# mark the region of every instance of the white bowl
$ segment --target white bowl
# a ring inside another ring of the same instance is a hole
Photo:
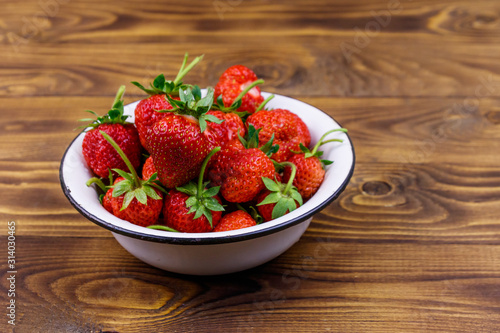
[[[317,193],[301,207],[283,217],[251,227],[232,231],[204,233],[179,233],[154,230],[138,226],[118,218],[106,211],[100,204],[95,190],[85,185],[86,181],[93,176],[82,155],[82,144],[84,133],[80,133],[70,144],[62,159],[60,169],[60,182],[65,195],[74,207],[85,217],[96,224],[111,231],[116,240],[130,253],[139,259],[151,265],[167,271],[196,275],[212,275],[236,272],[260,265],[280,255],[297,242],[309,225],[313,215],[321,210],[337,198],[347,185],[353,173],[355,161],[354,149],[348,134],[339,132],[328,137],[342,138],[344,143],[326,143],[321,149],[325,152],[322,158],[335,161],[332,165],[327,166],[325,178]],[[316,143],[323,134],[329,130],[341,127],[335,120],[321,110],[298,100],[275,94],[275,98],[270,101],[266,108],[280,108],[287,109],[299,115],[309,128],[311,135],[312,143]],[[137,102],[125,106],[125,114],[133,116]],[[269,93],[262,93],[266,99]]]

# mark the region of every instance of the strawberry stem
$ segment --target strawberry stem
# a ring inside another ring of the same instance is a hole
[[[265,81],[262,79],[260,79],[253,82],[248,86],[236,97],[234,101],[237,101],[243,98],[251,89],[260,84],[263,84]]]
[[[106,186],[101,179],[96,177],[91,177],[86,183],[87,186],[91,186],[92,184],[96,184],[102,191],[106,192],[107,190]]]
[[[264,100],[257,108],[254,113],[255,113],[263,109],[267,103],[275,97],[274,93],[273,95],[271,95]]]
[[[135,188],[140,188],[141,184],[139,178],[135,169],[126,155],[116,142],[106,133],[104,131],[100,130],[101,135],[105,138],[108,143],[114,148],[123,160],[127,166],[129,170],[132,175],[134,182]]]
[[[162,230],[172,232],[179,232],[179,231],[169,227],[161,225],[152,225],[145,227],[147,228],[157,230]]]
[[[187,62],[188,57],[188,53],[186,53],[184,57],[184,59],[180,69],[176,77],[173,82],[176,86],[180,83],[184,76],[195,66],[202,60],[204,55],[203,55],[196,57],[186,68],[185,66]]]
[[[343,140],[339,139],[333,139],[325,141],[323,141],[327,135],[328,135],[334,132],[338,132],[338,131],[346,133],[347,131],[347,129],[343,128],[338,128],[340,129],[335,129],[328,131],[324,134],[313,148],[312,152],[311,150],[311,155],[314,156],[321,145],[322,145],[329,142],[343,142]]]
[[[286,161],[279,164],[283,167],[286,166],[288,166],[292,169],[290,177],[287,183],[283,192],[282,191],[283,195],[287,195],[293,185],[293,181],[295,177],[297,169],[296,168],[295,164],[294,164],[290,162]]]
[[[112,106],[112,108],[115,108],[115,105],[120,102],[125,92],[126,87],[124,86],[126,85],[121,85],[118,90],[113,103]]]
[[[221,147],[216,147],[208,154],[203,162],[200,172],[197,185],[198,187],[197,196],[196,194],[197,199],[201,199],[202,197],[204,188],[203,179],[205,172],[206,167],[210,159],[213,155],[221,150]]]

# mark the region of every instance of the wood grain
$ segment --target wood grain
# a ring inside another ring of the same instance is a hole
[[[500,6],[496,0],[460,1],[315,0],[271,1],[264,0],[162,1],[31,0],[20,2],[0,1],[0,220],[16,221],[17,289],[17,325],[14,330],[1,318],[0,332],[315,332],[497,332],[500,325],[500,223],[500,62]],[[108,232],[84,219],[68,202],[59,187],[58,168],[63,152],[78,132],[73,131],[86,108],[102,113],[109,108],[118,85],[127,84],[126,104],[145,97],[130,81],[150,82],[159,72],[174,78],[185,51],[192,56],[206,54],[202,63],[185,79],[203,86],[214,85],[225,67],[239,63],[247,65],[266,81],[261,89],[298,98],[323,110],[347,128],[356,150],[356,169],[348,187],[337,200],[316,215],[302,239],[281,257],[259,267],[235,274],[211,277],[184,276],[154,269],[129,255]],[[6,260],[0,259],[0,301],[9,302]],[[0,227],[1,244],[5,243],[7,227]]]
[[[300,242],[284,255],[268,264],[245,272],[218,277],[188,277],[160,271],[140,262],[128,254],[113,240],[89,238],[83,243],[73,238],[48,238],[44,254],[38,251],[40,238],[22,237],[18,241],[22,263],[18,270],[23,272],[23,288],[19,295],[25,311],[18,327],[19,332],[29,332],[34,325],[43,333],[57,329],[68,331],[89,328],[120,332],[143,332],[149,329],[183,332],[195,329],[205,332],[221,329],[225,331],[270,332],[274,330],[300,332],[342,331],[356,332],[367,330],[376,332],[391,331],[435,331],[462,332],[479,328],[481,332],[493,332],[500,321],[497,287],[499,266],[495,259],[500,253],[499,245],[442,245],[396,243],[375,244],[368,242],[339,242],[324,236],[317,238],[307,234]],[[96,261],[104,250],[108,255]],[[292,313],[290,320],[283,321],[284,316]]]
[[[226,0],[215,0],[196,7],[176,4],[175,10],[162,2],[153,2],[146,8],[138,2],[124,1],[118,7],[106,3],[70,1],[58,6],[52,15],[36,15],[44,10],[34,0],[21,10],[16,6],[7,6],[1,41],[4,48],[0,74],[8,78],[1,84],[0,95],[113,95],[118,85],[135,80],[146,82],[161,72],[173,78],[185,51],[195,55],[205,53],[206,57],[200,71],[193,72],[191,78],[202,85],[212,85],[227,66],[240,62],[254,68],[258,75],[266,80],[268,89],[288,95],[300,93],[317,96],[471,96],[482,78],[496,82],[496,89],[488,95],[499,97],[500,66],[497,61],[500,20],[495,0],[470,3],[444,2],[439,4],[429,1],[400,1],[400,6],[390,11],[386,0],[360,6],[344,1],[332,7],[329,1],[286,3],[272,5],[258,1],[242,2],[232,8]],[[225,4],[225,15],[219,17],[216,3]],[[384,11],[390,14],[384,23],[378,23]],[[346,57],[345,48],[355,51]],[[141,47],[130,47],[134,42]],[[259,46],[249,50],[249,45]]]

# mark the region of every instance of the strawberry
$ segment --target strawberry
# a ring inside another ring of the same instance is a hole
[[[105,139],[117,152],[123,159],[130,172],[128,173],[119,169],[114,169],[120,176],[114,182],[112,187],[111,198],[108,197],[109,189],[104,198],[103,204],[107,210],[110,202],[113,214],[118,217],[140,226],[148,226],[156,223],[160,215],[163,204],[162,188],[154,182],[155,174],[148,180],[140,179],[127,157],[114,140],[107,134],[101,131],[102,135]]]
[[[162,194],[158,189],[154,189],[154,191],[160,199],[155,199],[150,196],[148,196],[145,204],[140,202],[137,198],[133,198],[130,203],[126,204],[126,195],[119,195],[115,197],[113,195],[114,189],[121,187],[126,185],[128,181],[122,177],[118,177],[115,181],[114,186],[106,194],[111,193],[109,203],[106,203],[106,195],[103,200],[103,205],[105,209],[110,203],[111,207],[111,213],[117,217],[137,225],[145,227],[157,223],[163,205]]]
[[[216,232],[235,230],[244,228],[254,226],[256,225],[256,221],[246,212],[242,210],[238,210],[225,215],[224,215],[217,226],[215,227],[213,231]]]
[[[296,173],[296,169],[295,165],[289,162],[283,162],[280,166],[287,166],[292,170],[290,177],[286,184],[284,184],[278,181],[274,181],[268,178],[263,178],[266,189],[259,194],[257,198],[257,207],[260,214],[266,222],[284,215],[294,210],[303,204],[302,197],[292,183]]]
[[[146,88],[139,83],[134,81],[133,84],[151,96],[140,101],[135,108],[135,124],[137,128],[142,145],[147,149],[146,143],[149,130],[155,123],[166,116],[166,114],[157,112],[159,110],[171,110],[173,107],[165,96],[168,95],[175,99],[178,99],[178,90],[183,86],[182,79],[204,56],[196,57],[186,68],[186,66],[188,55],[186,52],[183,63],[176,77],[173,81],[167,81],[163,74],[158,75],[151,84],[149,88]]]
[[[245,111],[252,114],[264,100],[261,94],[259,87],[255,85],[255,82],[263,83],[263,80],[259,80],[252,70],[242,65],[235,65],[226,69],[220,77],[215,87],[215,95],[219,101],[219,104],[226,107],[230,107],[241,98],[241,103],[237,108],[238,111]],[[250,89],[247,88],[252,85]]]
[[[231,141],[238,139],[238,135],[245,136],[246,132],[246,129],[240,116],[235,113],[231,112],[225,112],[218,110],[211,110],[206,113],[216,117],[223,121],[220,124],[214,123],[209,124],[213,131],[217,132],[221,139],[221,147],[224,147],[225,144]]]
[[[157,94],[149,97],[140,101],[137,105],[135,109],[135,124],[137,128],[141,144],[148,151],[146,144],[149,130],[155,123],[166,116],[167,114],[158,112],[155,110],[167,110],[173,108],[166,98],[164,94]]]
[[[111,188],[107,190],[107,191],[103,197],[102,202],[103,207],[109,212],[112,214],[113,214],[112,197],[112,195],[113,189]]]
[[[147,179],[151,178],[152,175],[156,173],[156,171],[153,160],[151,156],[149,156],[146,160],[143,165],[142,172],[142,177],[143,179]]]
[[[332,163],[331,161],[319,159],[323,153],[317,149],[322,145],[329,142],[342,142],[342,139],[333,139],[324,141],[326,136],[331,133],[339,131],[346,132],[346,129],[341,128],[332,130],[325,133],[311,151],[303,145],[300,145],[300,150],[303,152],[294,154],[288,161],[292,163],[297,167],[296,175],[293,180],[293,185],[297,187],[299,193],[300,193],[304,200],[308,200],[316,193],[324,179],[325,173],[324,166]],[[292,170],[290,167],[286,166],[283,172],[283,180],[287,181],[291,178]]]
[[[250,115],[247,119],[247,125],[252,125],[257,129],[261,129],[259,136],[260,143],[268,142],[273,134],[275,142],[280,147],[277,153],[273,154],[271,157],[278,162],[283,162],[293,155],[293,150],[298,150],[301,143],[305,146],[310,145],[311,138],[309,130],[306,124],[302,121],[300,117],[288,110],[282,109],[276,109],[272,110],[262,110]]]
[[[163,213],[164,215],[164,224],[168,227],[181,232],[209,232],[218,224],[224,209],[221,204],[221,200],[217,195],[219,187],[206,188],[207,183],[203,183],[203,175],[209,160],[216,152],[220,150],[220,147],[215,147],[207,156],[204,160],[201,168],[197,184],[190,182],[183,186],[171,190],[164,203]]]
[[[247,135],[248,141],[242,138],[244,149],[232,148],[225,149],[219,153],[207,174],[209,178],[215,186],[221,186],[221,194],[227,201],[231,202],[240,203],[250,201],[265,187],[261,177],[272,177],[275,172],[274,164],[266,153],[272,153],[277,147],[272,145],[272,139],[260,149],[256,148],[258,144],[258,132],[252,127],[250,127]]]
[[[117,93],[112,108],[106,115],[99,117],[94,111],[86,110],[97,117],[93,122],[85,127],[91,127],[92,129],[87,131],[83,139],[82,148],[83,155],[87,164],[92,171],[100,177],[107,177],[110,169],[122,169],[126,167],[124,162],[110,144],[104,139],[100,133],[101,131],[106,133],[114,139],[130,160],[135,169],[139,168],[142,148],[139,139],[137,131],[133,124],[126,121],[127,117],[123,114],[124,108],[122,97],[125,90],[125,86],[121,86]],[[81,119],[81,121],[88,121],[93,119]]]
[[[220,186],[223,180],[223,169],[225,169],[227,165],[227,161],[232,154],[237,151],[245,149],[245,148],[239,139],[233,139],[225,144],[221,150],[217,153],[214,156],[209,162],[207,169],[206,177],[215,185]]]
[[[220,136],[207,125],[207,121],[214,122],[223,122],[216,117],[207,114],[213,102],[213,89],[208,89],[207,95],[202,99],[200,89],[196,86],[185,90],[180,89],[180,101],[175,101],[167,96],[176,109],[167,112],[173,113],[157,122],[151,129],[147,142],[159,179],[164,186],[171,189],[184,184],[199,174],[204,159],[214,147],[220,146]]]

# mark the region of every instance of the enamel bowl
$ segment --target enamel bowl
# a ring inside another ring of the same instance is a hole
[[[109,230],[120,244],[131,254],[144,262],[161,269],[173,272],[194,275],[213,275],[237,272],[257,266],[277,257],[297,242],[309,225],[314,215],[335,200],[346,187],[354,171],[355,157],[352,142],[347,134],[340,132],[330,134],[329,138],[342,138],[344,143],[327,143],[321,147],[325,154],[321,157],[335,162],[327,167],[325,178],[317,193],[301,207],[283,217],[251,227],[233,231],[205,233],[178,233],[144,228],[120,219],[106,211],[100,204],[95,189],[85,185],[86,181],[93,176],[82,155],[82,144],[84,133],[80,133],[71,143],[63,156],[60,167],[60,181],[64,193],[73,206],[85,217],[99,226]],[[270,101],[265,108],[280,108],[287,109],[299,115],[309,128],[313,146],[327,130],[341,127],[335,120],[321,110],[298,100],[275,94],[275,98]],[[133,116],[137,102],[125,106],[125,114]],[[269,93],[263,93],[264,98],[268,97]]]

